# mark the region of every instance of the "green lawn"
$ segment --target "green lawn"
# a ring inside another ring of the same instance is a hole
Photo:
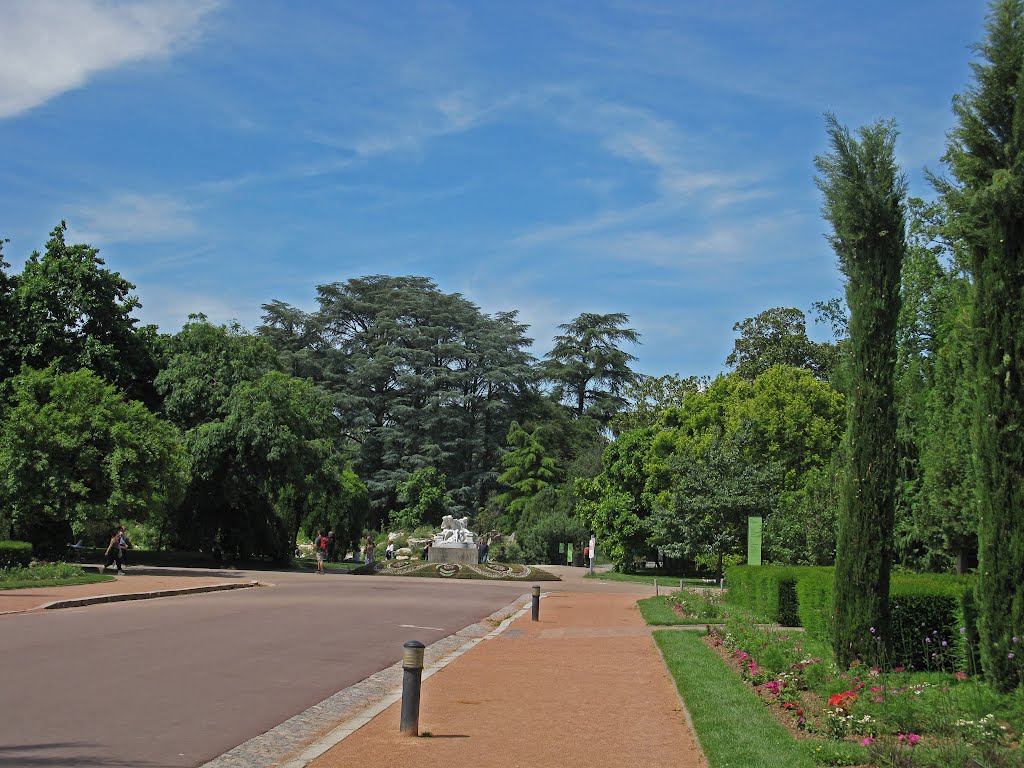
[[[687,626],[713,624],[722,622],[723,618],[717,614],[713,615],[690,617],[681,616],[673,610],[673,602],[669,597],[659,596],[637,601],[640,612],[648,625],[659,626]]]
[[[82,576],[63,579],[22,580],[8,581],[0,580],[0,590],[61,586],[68,586],[113,581],[115,576],[95,574],[87,574]]]
[[[680,582],[686,587],[707,587],[717,589],[717,585],[705,583],[703,579],[695,578],[682,578],[660,574],[644,574],[622,573],[613,571],[599,572],[592,575],[588,573],[584,578],[611,581],[641,583],[653,586],[656,578],[659,585],[667,590],[680,588]]]
[[[691,716],[695,731],[711,768],[813,768],[814,764],[807,746],[799,744],[773,716],[744,683],[716,654],[703,643],[703,635],[695,632],[661,630],[654,632],[653,636]]]

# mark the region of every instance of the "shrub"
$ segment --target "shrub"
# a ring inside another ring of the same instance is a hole
[[[28,567],[32,558],[32,546],[29,542],[13,541],[0,541],[0,569],[5,569],[19,567]]]

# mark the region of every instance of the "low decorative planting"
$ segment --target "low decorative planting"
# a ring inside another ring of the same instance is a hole
[[[722,622],[729,609],[722,601],[717,591],[703,590],[682,590],[666,596],[659,596],[637,601],[638,607],[647,624],[657,626],[688,625],[700,625]]]
[[[811,768],[814,763],[809,755],[765,708],[725,663],[704,642],[705,638],[696,633],[663,630],[654,632],[654,638],[691,716],[694,729],[711,768]]]
[[[428,563],[415,560],[392,560],[366,565],[353,571],[352,574],[462,579],[560,581],[559,577],[535,567],[525,565],[490,562],[478,564]]]
[[[1019,741],[1024,725],[1024,690],[1002,697],[981,681],[963,672],[950,672],[941,652],[924,653],[926,669],[914,671],[900,666],[872,666],[856,661],[847,669],[837,669],[829,646],[804,633],[758,626],[753,615],[736,610],[721,629],[712,629],[707,641],[759,699],[794,735],[815,745],[810,753],[819,765],[868,765],[886,768],[917,766],[924,768],[1020,768],[1024,763]],[[924,649],[935,648],[938,634],[921,627],[918,641]]]
[[[45,563],[24,567],[17,567],[0,569],[0,589],[12,589],[48,586],[62,586],[80,584],[95,583],[114,580],[114,576],[86,573],[80,566],[66,563]]]

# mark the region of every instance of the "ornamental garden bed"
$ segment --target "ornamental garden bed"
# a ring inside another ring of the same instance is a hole
[[[955,670],[955,660],[945,655],[950,650],[931,640],[933,631],[923,625],[920,640],[929,661],[919,669],[868,665],[857,661],[846,669],[837,669],[829,646],[801,632],[758,623],[760,618],[739,609],[723,607],[717,619],[708,617],[708,624],[722,621],[701,638],[702,646],[719,657],[731,677],[742,682],[751,697],[787,731],[791,740],[817,765],[942,768],[1020,768],[1024,763],[1020,740],[1024,725],[1024,688],[1002,696],[976,677]],[[714,612],[701,598],[681,597],[678,604],[696,606],[692,613],[683,608],[678,624],[693,620],[700,613]],[[658,639],[659,647],[670,642],[679,654],[680,641]],[[691,703],[678,674],[674,673],[688,707]],[[692,647],[686,652],[692,657],[698,652]],[[712,729],[710,739],[720,738]],[[659,636],[678,632],[658,632]]]
[[[413,560],[392,560],[373,563],[351,571],[354,575],[376,575],[460,579],[560,581],[560,577],[533,566],[491,562],[476,564],[432,563]]]

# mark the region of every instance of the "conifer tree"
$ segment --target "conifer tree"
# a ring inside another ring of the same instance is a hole
[[[958,123],[950,133],[946,158],[956,182],[937,184],[962,222],[968,238],[976,290],[973,310],[974,358],[977,380],[973,434],[979,515],[979,577],[977,589],[981,659],[987,676],[998,689],[1006,691],[1020,684],[1024,672],[1018,639],[1024,636],[1024,482],[1024,332],[1024,194],[1024,4],[1019,0],[997,0],[990,7],[986,39],[975,48],[981,60],[972,64],[975,81],[953,101]]]
[[[816,180],[824,196],[823,213],[834,229],[830,239],[846,281],[846,297],[850,312],[849,329],[848,466],[841,501],[834,588],[834,643],[837,660],[843,667],[855,658],[875,659],[881,649],[875,638],[887,638],[890,618],[888,597],[893,545],[894,500],[896,488],[896,423],[893,402],[896,349],[896,327],[900,304],[900,268],[906,248],[905,218],[906,183],[894,160],[895,128],[893,121],[880,121],[859,130],[857,139],[830,114],[826,119],[833,153],[815,159],[821,176]]]

